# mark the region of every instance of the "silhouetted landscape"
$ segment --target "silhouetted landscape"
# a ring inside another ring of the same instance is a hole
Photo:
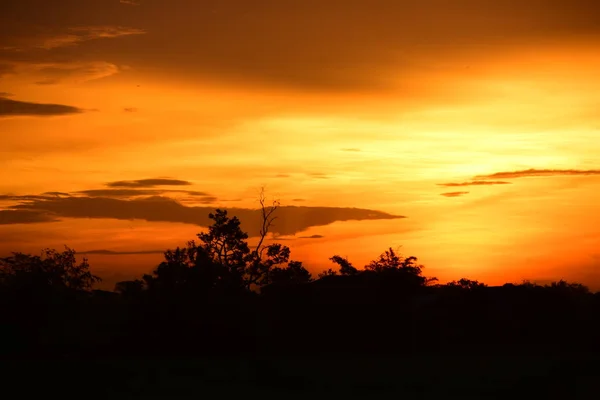
[[[243,398],[488,399],[600,399],[600,45],[600,0],[0,0],[0,385],[2,398],[197,399]]]
[[[12,361],[2,373],[8,384],[23,384],[24,377],[37,373],[35,387],[21,387],[26,391],[59,384],[65,378],[71,390],[89,390],[109,396],[155,395],[169,397],[176,394],[239,393],[254,391],[283,394],[330,393],[391,393],[427,396],[505,396],[517,393],[570,398],[596,389],[594,383],[600,372],[595,360],[600,348],[600,293],[592,293],[584,285],[562,281],[543,286],[528,282],[492,287],[466,278],[440,285],[435,277],[427,277],[416,257],[405,257],[390,248],[361,269],[337,254],[330,257],[334,267],[313,277],[300,261],[294,261],[289,248],[280,244],[264,244],[278,205],[266,206],[262,198],[262,226],[259,244],[251,249],[236,217],[218,209],[208,216],[214,223],[185,247],[165,251],[163,263],[138,280],[119,282],[113,292],[93,289],[100,279],[92,274],[86,260],[77,261],[75,250],[45,250],[41,256],[18,253],[0,260],[2,357]]]

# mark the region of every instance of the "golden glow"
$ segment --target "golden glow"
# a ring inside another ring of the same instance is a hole
[[[377,92],[319,93],[274,87],[236,86],[165,76],[158,73],[123,70],[121,74],[85,82],[75,79],[55,85],[34,85],[37,69],[3,80],[2,89],[28,101],[78,105],[88,113],[54,118],[7,118],[0,120],[3,142],[0,152],[0,189],[2,193],[37,194],[49,191],[68,192],[102,187],[104,182],[162,176],[193,181],[193,188],[233,202],[216,201],[215,206],[255,207],[258,187],[264,186],[286,206],[300,198],[306,206],[360,207],[407,215],[407,219],[389,221],[343,222],[312,228],[298,236],[323,235],[322,239],[296,239],[289,241],[294,259],[301,259],[314,271],[328,267],[328,256],[342,254],[361,266],[387,248],[402,245],[402,253],[419,256],[429,274],[444,280],[466,277],[494,284],[525,279],[558,279],[583,280],[592,286],[600,284],[596,270],[600,248],[600,176],[558,176],[510,179],[510,184],[455,187],[440,187],[438,183],[469,182],[474,176],[526,169],[600,169],[600,113],[600,48],[597,44],[565,42],[517,49],[500,56],[463,54],[453,68],[415,71],[409,88],[392,84],[402,79],[390,69],[383,69],[392,83],[388,90]],[[65,219],[61,222],[27,225],[0,225],[0,251],[20,250],[37,251],[40,247],[67,244],[77,249],[150,250],[181,245],[201,229],[192,225],[110,220]],[[159,261],[161,254],[123,257],[90,255],[99,270],[120,275],[125,267],[137,273]],[[469,192],[455,197],[440,196],[446,192]]]

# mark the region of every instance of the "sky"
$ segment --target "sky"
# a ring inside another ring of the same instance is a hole
[[[426,275],[445,281],[466,277],[492,284],[530,280],[542,283],[566,278],[600,289],[600,80],[600,4],[591,0],[504,0],[493,2],[470,0],[219,0],[2,0],[0,10],[0,256],[20,251],[38,254],[42,248],[68,246],[87,256],[94,271],[105,278],[104,286],[148,272],[161,261],[163,250],[183,245],[208,225],[207,214],[219,206],[240,217],[243,227],[255,241],[260,191],[263,187],[268,199],[281,202],[271,239],[290,246],[293,256],[314,273],[333,266],[327,258],[339,253],[360,267],[390,247],[420,258]]]

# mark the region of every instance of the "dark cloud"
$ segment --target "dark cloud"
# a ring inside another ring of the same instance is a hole
[[[294,198],[296,199],[292,199],[292,201],[297,202],[302,202],[306,201],[306,199],[298,198]]]
[[[342,148],[341,151],[348,152],[359,152],[362,150],[358,148]]]
[[[37,85],[54,85],[59,83],[60,81],[57,79],[46,79],[41,81],[33,82]]]
[[[3,98],[9,97],[13,96],[13,94],[6,92],[0,92],[0,97]]]
[[[122,251],[116,251],[101,249],[97,250],[81,251],[77,253],[79,254],[86,255],[90,254],[107,255],[123,255],[156,254],[163,254],[166,250],[144,250]]]
[[[133,112],[137,112],[138,110],[137,108],[131,107],[127,107],[123,109],[124,112],[133,113]]]
[[[567,169],[526,169],[528,170],[511,171],[499,172],[487,175],[479,175],[474,177],[474,179],[506,179],[528,177],[566,176],[579,176],[600,175],[600,170],[596,169],[587,170]]]
[[[142,0],[120,0],[120,3],[123,4],[135,6],[138,6],[142,4]]]
[[[43,195],[61,196],[70,196],[70,194],[69,193],[53,191],[51,192],[44,192]]]
[[[118,181],[106,183],[106,186],[111,187],[136,188],[149,188],[159,186],[184,186],[191,185],[191,182],[186,181],[182,180],[165,178],[152,178],[148,179],[144,179],[124,181]],[[200,191],[195,193],[201,193]]]
[[[43,194],[41,195],[0,195],[0,201],[20,201],[41,200],[51,199],[55,197]]]
[[[164,193],[160,190],[156,190],[148,189],[150,190],[134,189],[91,189],[75,192],[81,194],[88,196],[95,197],[123,197],[144,196],[155,195]]]
[[[499,185],[507,184],[511,184],[511,182],[501,181],[468,181],[470,182],[452,183],[444,183],[438,184],[439,186],[450,187],[455,187],[476,186]]]
[[[55,217],[48,213],[44,211],[18,210],[10,210],[0,210],[0,225],[24,224],[35,223],[43,223],[59,221]]]
[[[286,174],[281,173],[274,176],[277,178],[288,178],[292,176],[288,174]]]
[[[37,103],[20,101],[9,99],[4,97],[0,97],[0,118],[4,117],[19,116],[55,116],[82,113],[82,109],[76,107],[65,105]]]
[[[307,0],[297,1],[249,0],[205,1],[175,0],[146,0],[142,7],[125,7],[121,1],[91,1],[3,0],[0,4],[0,39],[29,34],[38,26],[56,29],[78,25],[101,26],[109,21],[116,26],[139,26],[151,34],[135,36],[139,39],[115,42],[86,40],[88,54],[100,54],[118,64],[149,65],[165,74],[237,83],[277,86],[291,86],[305,90],[385,90],[398,83],[398,77],[404,79],[399,85],[410,85],[413,80],[410,72],[425,73],[431,70],[464,66],[465,59],[456,60],[460,53],[477,52],[479,60],[488,53],[503,54],[512,47],[533,46],[577,37],[596,38],[600,31],[597,17],[600,7],[596,0],[505,0],[496,2],[476,0],[410,0],[406,1],[390,0]],[[72,56],[78,46],[64,45],[75,39],[68,36],[98,35],[90,30],[86,33],[68,30],[48,44]]]
[[[305,239],[320,239],[325,237],[323,235],[315,234],[316,235],[306,236],[301,236],[298,238]]]
[[[461,191],[457,191],[459,192],[453,192],[441,193],[442,196],[449,197],[457,197],[465,195],[469,193],[470,192]]]
[[[186,206],[170,198],[158,196],[125,200],[121,199],[101,197],[55,197],[40,199],[35,199],[15,205],[9,206],[7,212],[19,211],[30,213],[22,216],[30,219],[33,213],[47,215],[48,220],[58,217],[73,218],[109,218],[125,220],[139,219],[148,221],[185,223],[206,226],[211,224],[208,214],[215,211],[213,207],[201,206]],[[397,219],[405,217],[367,209],[326,207],[307,207],[287,206],[277,209],[277,219],[273,226],[272,232],[284,235],[292,235],[314,226],[323,226],[339,221],[362,220]],[[230,215],[238,216],[247,231],[253,236],[258,234],[261,226],[261,211],[257,210],[238,208],[228,208]],[[19,223],[12,214],[12,223]]]

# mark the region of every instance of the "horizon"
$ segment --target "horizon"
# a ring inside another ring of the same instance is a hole
[[[600,25],[595,19],[600,6],[587,0],[490,4],[464,0],[448,4],[440,0],[410,1],[293,1],[277,4],[269,1],[103,0],[75,1],[9,0],[0,4],[0,129],[3,141],[0,159],[0,257],[15,251],[38,254],[42,248],[68,246],[89,259],[92,270],[112,283],[150,272],[162,259],[162,251],[183,245],[206,227],[209,211],[222,207],[242,220],[242,229],[254,237],[259,233],[251,210],[256,210],[262,186],[267,197],[281,202],[272,240],[282,240],[313,275],[332,266],[328,258],[339,253],[360,268],[391,246],[425,265],[424,274],[444,282],[466,278],[492,285],[529,280],[542,283],[564,279],[600,290],[600,142],[596,138],[600,131]]]

